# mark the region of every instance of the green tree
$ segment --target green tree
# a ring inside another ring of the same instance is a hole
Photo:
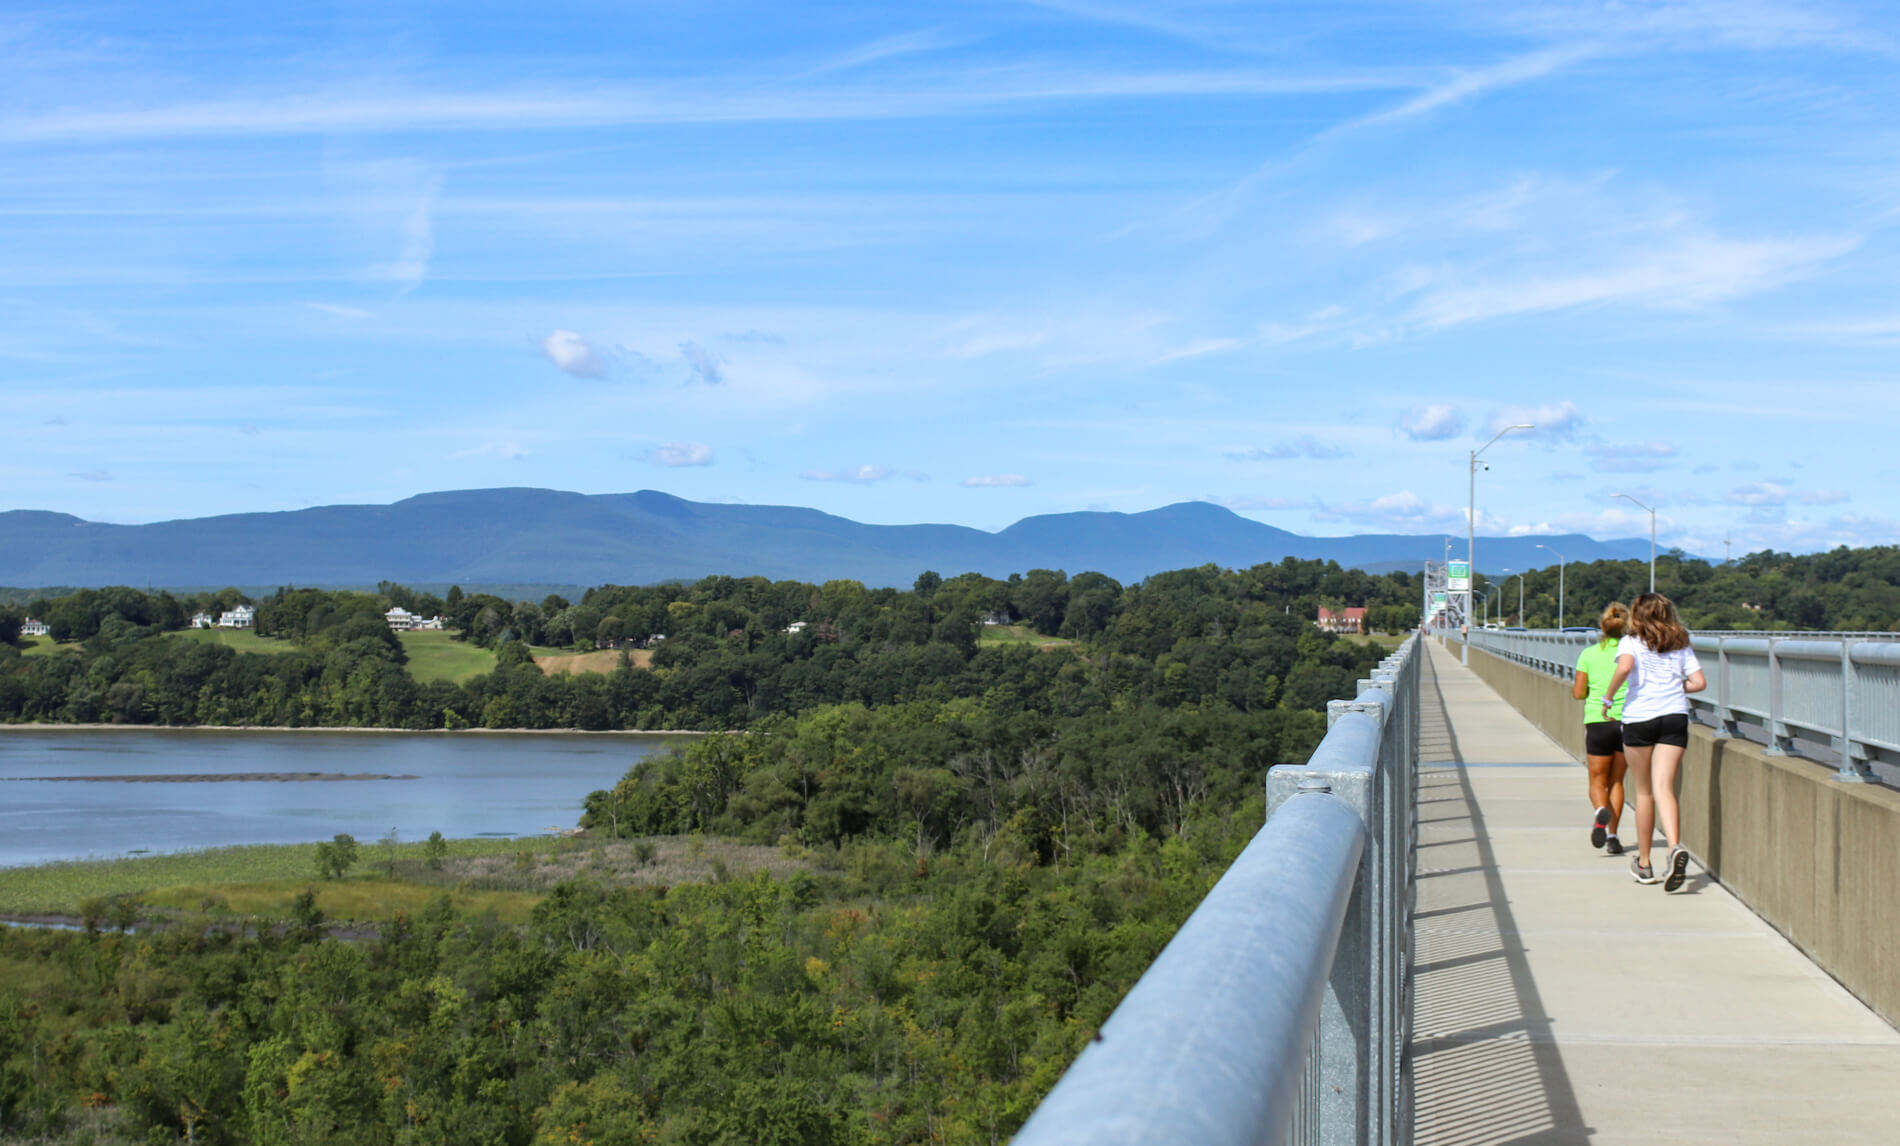
[[[359,850],[358,842],[349,833],[339,833],[331,841],[318,844],[316,851],[316,864],[320,877],[327,880],[341,879],[358,858]]]

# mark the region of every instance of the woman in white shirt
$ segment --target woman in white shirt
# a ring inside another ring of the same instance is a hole
[[[1638,855],[1632,862],[1632,874],[1638,883],[1652,884],[1658,881],[1649,862],[1652,838],[1659,810],[1669,847],[1663,881],[1665,892],[1677,891],[1685,880],[1688,855],[1680,846],[1678,802],[1675,793],[1676,775],[1688,743],[1688,694],[1706,689],[1706,679],[1673,604],[1667,597],[1653,592],[1638,596],[1632,606],[1629,625],[1616,650],[1616,667],[1603,702],[1606,710],[1610,699],[1627,680],[1622,716],[1623,742],[1636,797]]]

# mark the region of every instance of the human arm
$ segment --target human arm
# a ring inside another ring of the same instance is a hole
[[[1703,691],[1707,688],[1707,681],[1705,675],[1701,669],[1695,669],[1684,679],[1683,688],[1685,693],[1695,693]]]
[[[1574,700],[1585,700],[1588,696],[1588,673],[1582,670],[1577,670],[1574,677],[1572,693]]]
[[[1635,660],[1633,654],[1623,653],[1617,656],[1615,669],[1603,699],[1603,709],[1607,713],[1612,706],[1615,697],[1633,671]]]

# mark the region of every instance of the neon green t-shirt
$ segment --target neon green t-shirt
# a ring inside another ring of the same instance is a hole
[[[1584,701],[1584,723],[1593,723],[1614,720],[1620,721],[1628,689],[1627,681],[1619,691],[1607,717],[1603,714],[1602,701],[1616,669],[1617,642],[1613,640],[1601,640],[1591,644],[1580,655],[1576,665],[1577,671],[1587,674],[1588,695]]]

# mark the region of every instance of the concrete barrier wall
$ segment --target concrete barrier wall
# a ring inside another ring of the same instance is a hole
[[[1750,741],[1719,738],[1710,729],[1694,725],[1678,783],[1684,844],[1715,878],[1887,1021],[1900,1027],[1900,793],[1877,785],[1838,782],[1833,768],[1795,757],[1772,757]],[[1473,647],[1469,666],[1507,701],[1581,761],[1584,747],[1580,703],[1570,698],[1570,684]]]

